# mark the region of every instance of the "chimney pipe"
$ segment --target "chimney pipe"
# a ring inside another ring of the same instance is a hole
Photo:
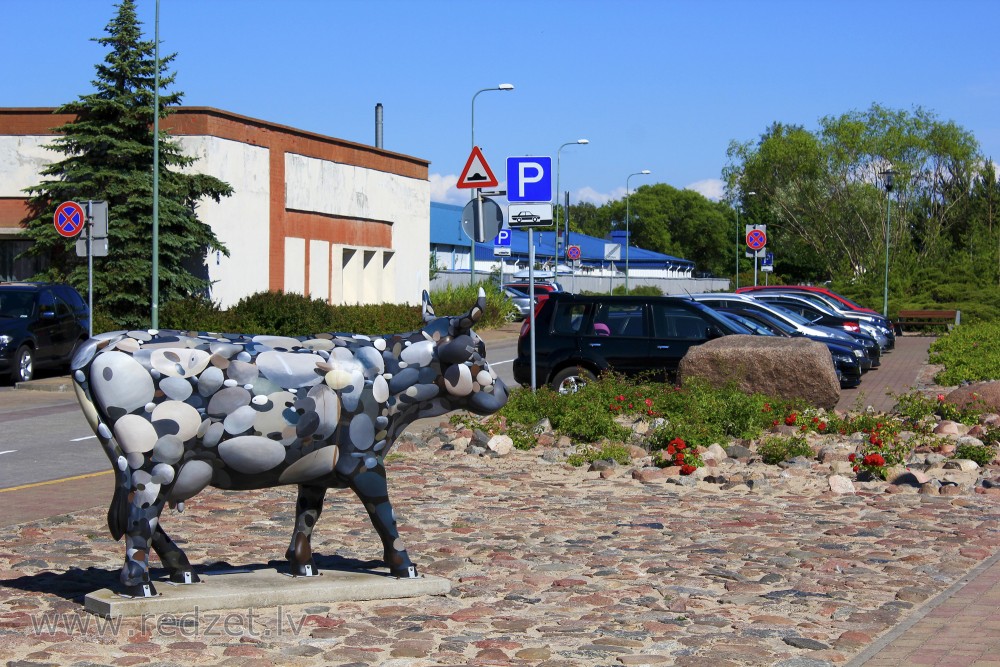
[[[375,144],[376,148],[383,148],[383,107],[381,103],[377,103],[375,109]]]

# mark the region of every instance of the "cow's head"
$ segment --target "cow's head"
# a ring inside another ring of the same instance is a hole
[[[477,414],[484,415],[495,413],[507,403],[507,387],[487,363],[484,343],[472,329],[485,310],[486,300],[484,291],[480,288],[477,302],[466,314],[459,316],[436,316],[427,292],[423,292],[423,317],[425,324],[421,331],[426,339],[435,343],[433,353],[435,362],[440,365],[439,396],[444,410],[466,409]]]

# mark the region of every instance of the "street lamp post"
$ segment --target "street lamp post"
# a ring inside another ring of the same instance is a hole
[[[476,98],[480,93],[490,91],[509,91],[514,89],[513,85],[509,83],[502,83],[497,86],[478,90],[472,97],[471,106],[471,147],[475,149],[475,104]],[[476,241],[474,237],[471,241],[470,252],[470,272],[471,284],[476,284],[475,258]],[[475,200],[479,200],[479,189],[473,189],[471,198]],[[482,217],[481,205],[477,203],[477,210],[475,214],[478,218]]]
[[[555,226],[556,232],[558,235],[559,227],[559,223],[558,216],[561,193],[560,188],[560,161],[562,148],[571,145],[584,145],[589,144],[589,139],[582,138],[572,142],[568,142],[561,145],[557,151],[557,186],[555,196],[556,213]],[[563,247],[564,255],[569,244],[568,214],[564,213],[565,223],[565,233]],[[558,266],[558,257],[556,261],[556,266]]]
[[[627,296],[629,289],[629,248],[630,244],[629,221],[630,216],[629,207],[630,188],[629,183],[631,177],[638,175],[647,175],[651,173],[650,170],[642,170],[642,171],[630,174],[627,178],[626,197],[626,237],[625,260],[625,291]]]
[[[881,172],[887,195],[887,211],[885,235],[885,259],[884,288],[883,317],[887,318],[888,302],[889,251],[890,237],[891,195],[893,189],[895,173],[891,167]]]

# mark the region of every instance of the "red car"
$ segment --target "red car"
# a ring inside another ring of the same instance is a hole
[[[760,285],[737,288],[736,293],[751,293],[757,291],[790,292],[798,291],[805,292],[815,292],[834,300],[841,305],[844,310],[853,311],[867,314],[882,315],[879,312],[862,306],[843,296],[823,287],[799,285],[780,285],[758,286]]]

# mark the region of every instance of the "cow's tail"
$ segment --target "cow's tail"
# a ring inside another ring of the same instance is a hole
[[[128,510],[128,491],[122,484],[116,484],[112,501],[107,514],[107,522],[109,530],[113,538],[117,541],[121,539],[125,533],[127,528]]]

